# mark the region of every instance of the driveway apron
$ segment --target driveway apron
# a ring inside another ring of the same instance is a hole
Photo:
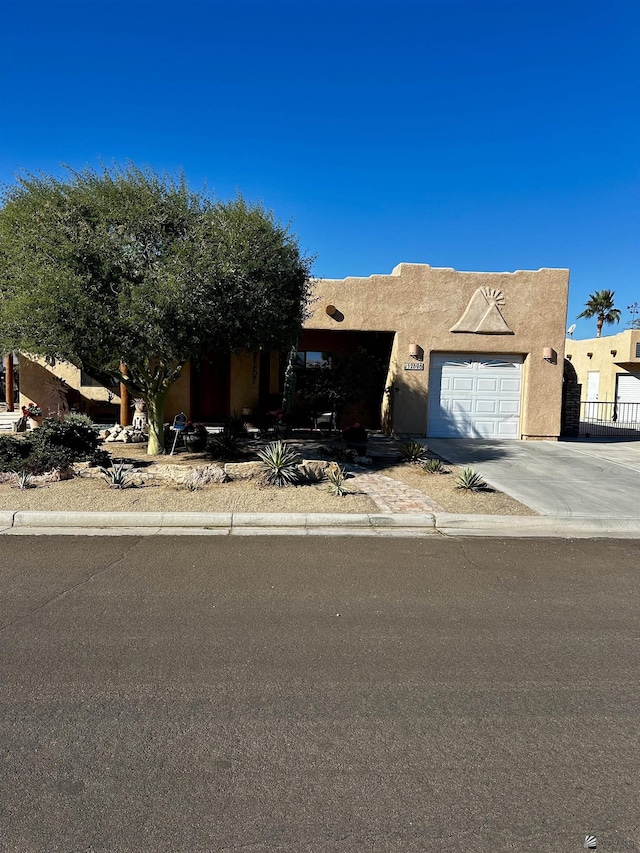
[[[520,501],[543,515],[560,517],[640,519],[640,442],[608,442],[492,441],[481,439],[428,439],[429,449],[456,465],[469,466],[480,473],[488,484]]]

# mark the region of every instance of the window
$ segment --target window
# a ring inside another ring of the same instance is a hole
[[[294,369],[299,370],[313,369],[331,366],[331,360],[328,353],[313,351],[300,351],[296,353],[294,364]]]

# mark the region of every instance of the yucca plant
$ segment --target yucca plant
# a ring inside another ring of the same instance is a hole
[[[463,489],[469,491],[481,491],[487,489],[487,485],[486,483],[479,474],[469,467],[464,467],[456,480],[456,489]]]
[[[441,459],[429,459],[422,463],[422,468],[425,473],[434,474],[442,474],[446,473],[446,469]]]
[[[351,491],[344,485],[348,475],[344,468],[336,467],[337,468],[332,468],[327,471],[327,478],[329,482],[328,491],[335,496],[343,496],[349,493]]]
[[[131,470],[126,468],[124,463],[117,463],[113,462],[111,467],[100,467],[104,479],[108,484],[110,488],[117,489],[122,489],[126,488],[130,485],[131,477]]]
[[[27,471],[15,471],[11,473],[13,473],[17,487],[22,490],[34,487],[31,474]]]
[[[428,448],[419,442],[415,441],[409,441],[400,446],[401,461],[410,464],[419,464],[426,460]]]
[[[288,485],[293,485],[299,481],[299,472],[297,468],[300,458],[298,454],[281,441],[274,441],[256,452],[261,462],[265,481],[271,485],[282,487]]]

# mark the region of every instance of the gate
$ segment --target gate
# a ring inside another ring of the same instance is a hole
[[[583,437],[623,437],[640,439],[640,403],[627,403],[600,401],[581,401],[580,406],[580,414],[579,435]]]

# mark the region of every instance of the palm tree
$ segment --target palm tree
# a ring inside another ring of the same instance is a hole
[[[619,309],[614,308],[614,298],[615,292],[607,289],[590,294],[589,300],[585,303],[585,310],[578,317],[578,319],[596,317],[597,337],[601,337],[602,328],[604,324],[611,324],[620,322],[621,313]]]

